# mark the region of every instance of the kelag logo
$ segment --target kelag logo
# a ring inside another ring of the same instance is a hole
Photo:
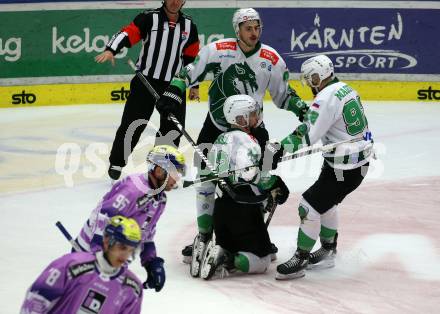
[[[435,90],[430,86],[429,85],[428,89],[424,89],[418,90],[418,99],[421,100],[440,100],[440,90]]]
[[[291,37],[291,53],[285,53],[290,57],[298,59],[305,59],[320,53],[328,55],[334,62],[335,68],[340,68],[341,70],[359,67],[365,69],[403,69],[415,67],[418,61],[412,56],[401,52],[397,50],[387,49],[383,49],[391,42],[401,40],[404,28],[402,17],[398,12],[394,23],[391,19],[387,24],[382,21],[378,22],[374,25],[359,25],[348,27],[320,25],[322,21],[320,15],[316,13],[313,23],[313,27],[306,31],[299,32],[294,28],[292,28]],[[335,19],[330,20],[327,18],[332,23],[341,23],[335,22]],[[294,51],[299,49],[299,53]],[[357,49],[362,47],[366,49]]]
[[[21,56],[21,38],[15,38],[13,37],[6,40],[0,38],[0,56],[4,56],[5,61],[13,62],[19,60]]]
[[[23,104],[33,104],[36,100],[37,98],[35,94],[31,93],[26,93],[24,89],[21,94],[13,94],[12,97],[12,104],[16,105]]]
[[[76,54],[84,51],[88,53],[95,52],[100,52],[104,51],[105,47],[109,40],[109,36],[105,35],[98,35],[94,37],[91,37],[90,31],[89,27],[83,28],[83,34],[77,35],[76,34],[68,37],[59,35],[57,27],[52,27],[52,53],[57,54],[59,50],[62,54],[71,53]],[[123,48],[119,54],[115,55],[115,58],[122,58],[126,56],[128,51],[126,48]]]
[[[127,100],[128,96],[129,96],[130,90],[125,90],[123,86],[120,90],[115,90],[111,91],[111,100],[114,101]]]

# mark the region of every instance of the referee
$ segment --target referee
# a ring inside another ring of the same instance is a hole
[[[142,40],[142,46],[136,65],[160,96],[163,93],[176,73],[184,66],[193,62],[199,51],[199,43],[197,29],[191,18],[180,11],[186,0],[164,0],[161,8],[151,10],[147,10],[136,16],[131,23],[113,36],[107,45],[104,52],[95,57],[95,62],[102,63],[108,61],[115,63],[114,57],[124,47],[129,48]],[[150,120],[156,101],[154,97],[135,75],[130,84],[130,94],[125,105],[120,125],[116,133],[109,159],[110,165],[108,172],[111,179],[115,180],[119,179],[122,169],[126,164],[129,156],[138,142],[142,133],[146,127],[145,120]],[[156,135],[156,144],[173,144],[177,147],[180,141],[177,130],[173,123],[168,120],[166,114],[161,114],[159,130]],[[185,120],[185,102],[173,113],[183,125]],[[190,90],[189,99],[199,99],[198,85]],[[175,133],[168,134],[175,129]]]

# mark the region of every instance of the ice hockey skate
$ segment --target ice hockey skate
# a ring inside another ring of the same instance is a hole
[[[279,280],[294,279],[300,278],[305,276],[305,271],[307,267],[310,253],[309,252],[298,249],[292,258],[286,262],[277,266],[277,271],[275,279]]]
[[[337,242],[337,238],[338,234],[336,233],[335,237],[332,243],[327,242],[323,242],[320,248],[314,252],[310,253],[309,262],[307,268],[308,270],[317,269],[322,269],[331,268],[335,266],[335,260],[337,251],[336,250]]]
[[[190,265],[190,270],[191,276],[196,277],[198,277],[200,272],[200,268],[202,261],[206,248],[206,246],[211,237],[211,234],[202,233],[198,233],[200,234],[197,234],[194,240],[192,247],[192,253]]]
[[[182,259],[183,263],[188,264],[190,264],[192,260],[193,244],[189,244],[184,247],[181,252],[182,256]]]
[[[228,275],[228,272],[224,264],[226,260],[226,256],[225,251],[221,246],[215,244],[215,240],[214,239],[208,242],[202,262],[200,273],[200,277],[206,280],[211,279],[216,273],[216,277],[222,278]]]
[[[111,179],[115,181],[119,179],[121,175],[122,169],[122,167],[114,165],[110,165],[110,166],[108,170],[108,174]]]

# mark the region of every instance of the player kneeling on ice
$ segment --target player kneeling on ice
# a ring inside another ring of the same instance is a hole
[[[141,312],[143,292],[141,281],[127,267],[127,260],[132,257],[136,248],[141,242],[141,229],[135,220],[118,215],[112,218],[104,229],[104,233],[102,249],[94,253],[88,252],[76,252],[65,255],[55,260],[48,266],[27,291],[26,297],[21,309],[21,313],[58,313],[62,314],[77,313],[128,313],[133,314]]]
[[[208,156],[218,173],[252,166],[248,170],[240,171],[224,179],[235,195],[248,196],[249,202],[238,201],[234,198],[233,194],[218,184],[218,196],[215,200],[212,220],[215,237],[208,242],[201,258],[196,255],[191,266],[191,275],[197,275],[194,266],[200,267],[200,276],[205,279],[209,279],[216,273],[221,276],[232,270],[238,270],[245,273],[262,273],[266,271],[271,261],[272,248],[270,238],[264,220],[263,208],[272,191],[276,191],[274,201],[280,205],[288,199],[289,190],[279,176],[270,175],[268,171],[260,171],[261,148],[256,140],[251,134],[251,129],[257,126],[261,109],[257,102],[251,97],[247,95],[235,95],[227,98],[223,108],[225,117],[230,126],[229,131],[220,135],[215,142]],[[200,251],[195,240],[195,250]],[[195,265],[194,261],[199,261],[201,265]]]
[[[148,278],[144,284],[144,288],[154,288],[156,292],[161,290],[165,282],[164,260],[157,256],[154,238],[157,223],[165,209],[167,199],[164,191],[170,191],[185,172],[185,159],[182,153],[172,146],[164,145],[157,145],[147,154],[148,172],[130,175],[117,182],[103,198],[84,225],[75,241],[83,251],[95,251],[101,249],[102,242],[103,227],[110,218],[120,214],[135,219],[142,228],[142,240],[140,256],[141,263],[148,273]]]
[[[371,136],[368,125],[358,93],[345,83],[338,80],[334,75],[334,69],[332,61],[326,55],[318,55],[307,60],[302,64],[301,71],[302,81],[310,87],[315,96],[313,103],[304,117],[303,123],[296,128],[294,132],[281,141],[283,150],[293,153],[303,145],[311,145],[321,140],[324,145],[345,141],[352,141],[338,146],[335,150],[324,154],[324,163],[318,180],[308,189],[302,195],[298,209],[301,220],[297,240],[297,249],[293,257],[285,263],[278,265],[276,279],[285,279],[304,277],[306,269],[321,267],[333,267],[336,252],[338,221],[338,204],[361,184],[368,170],[369,161],[373,154]],[[319,236],[322,247],[315,252],[311,252]]]

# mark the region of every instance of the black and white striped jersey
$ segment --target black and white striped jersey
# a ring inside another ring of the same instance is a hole
[[[134,20],[127,26],[113,36],[107,45],[106,50],[110,50],[113,54],[117,54],[124,47],[130,47],[136,44],[137,42],[142,41],[142,46],[139,57],[136,64],[138,68],[146,77],[167,82],[171,81],[174,75],[180,71],[181,67],[191,63],[195,58],[199,50],[199,44],[197,28],[190,17],[180,12],[178,21],[175,23],[169,20],[163,7],[157,9],[147,10],[136,16]]]

